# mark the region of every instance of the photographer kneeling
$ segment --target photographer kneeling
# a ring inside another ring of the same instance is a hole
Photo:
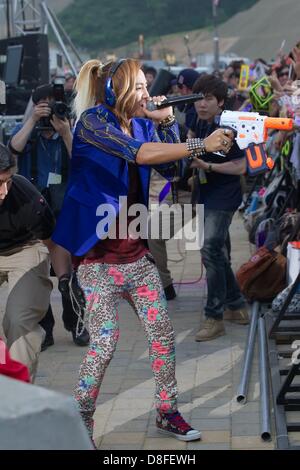
[[[59,83],[39,86],[32,94],[33,108],[32,113],[23,124],[16,127],[9,143],[9,147],[12,153],[18,156],[18,162],[19,174],[31,181],[46,198],[56,217],[60,211],[67,182],[72,145],[72,134],[68,117],[68,109],[65,101],[63,85]],[[71,331],[74,343],[80,346],[88,345],[89,335],[85,329],[78,337],[76,330],[77,317],[73,310],[71,303],[66,298],[62,297],[63,311],[63,322],[66,330]],[[42,349],[54,344],[53,335],[54,319],[50,304],[48,311],[41,323],[46,332],[46,337]]]

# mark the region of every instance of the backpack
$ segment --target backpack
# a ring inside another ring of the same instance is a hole
[[[287,237],[291,237],[292,233],[293,235],[293,240],[298,240],[300,233],[300,226],[299,228],[299,232],[297,229],[296,232],[298,233],[293,233],[299,220],[300,214],[300,213],[295,210],[291,211],[289,211],[283,214],[279,219],[277,223],[278,227],[279,239],[279,243],[281,244],[286,241]]]
[[[257,248],[259,248],[263,246],[264,245],[267,238],[270,233],[274,228],[275,222],[274,218],[267,218],[259,223],[255,233],[255,243]]]
[[[242,293],[244,294],[248,301],[259,301],[264,302],[272,300],[280,292],[286,287],[286,259],[282,254],[263,246],[257,250],[255,254],[245,263],[240,267],[236,274],[236,277]]]

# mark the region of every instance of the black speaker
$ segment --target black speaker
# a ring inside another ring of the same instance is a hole
[[[20,80],[19,85],[27,89],[33,89],[40,85],[48,83],[50,79],[49,72],[49,53],[48,36],[44,34],[29,34],[27,35],[4,39],[0,40],[0,56],[6,56],[8,46],[23,45],[23,58],[21,68]],[[0,69],[0,73],[3,78],[4,74],[4,68]]]
[[[172,80],[176,78],[176,76],[167,70],[163,69],[160,69],[154,81],[153,82],[149,91],[150,96],[155,96],[166,95],[170,89]]]
[[[5,115],[24,115],[29,100],[31,96],[31,90],[21,89],[23,88],[8,87],[6,90],[6,100]]]

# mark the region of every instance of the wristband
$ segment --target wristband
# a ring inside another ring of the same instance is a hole
[[[186,141],[186,145],[187,149],[190,154],[189,160],[195,157],[199,158],[203,156],[206,154],[206,150],[204,140],[199,138],[195,138],[193,139],[187,139]]]
[[[162,128],[168,128],[172,126],[175,122],[175,118],[174,115],[170,115],[166,117],[166,118],[159,122],[159,126]]]

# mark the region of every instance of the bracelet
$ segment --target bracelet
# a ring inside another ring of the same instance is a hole
[[[172,126],[175,122],[175,117],[174,115],[170,115],[166,117],[166,118],[159,122],[159,126],[163,128],[168,128]]]
[[[191,155],[187,158],[191,159],[195,157],[201,157],[206,154],[206,150],[205,146],[204,139],[196,138],[192,139],[187,139],[186,142],[187,149],[190,153]]]

